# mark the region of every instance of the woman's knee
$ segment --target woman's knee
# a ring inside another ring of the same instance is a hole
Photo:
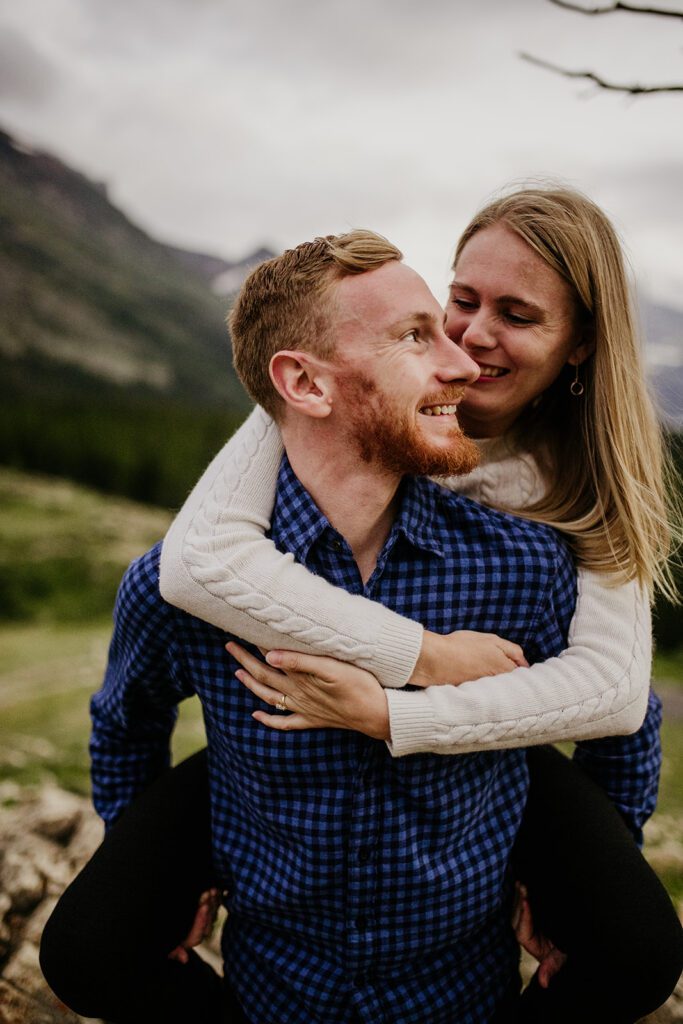
[[[653,902],[652,910],[646,918],[635,916],[630,934],[611,957],[611,971],[619,973],[614,982],[615,990],[621,991],[630,1004],[638,1007],[640,1016],[652,1012],[664,1003],[672,993],[683,971],[683,929],[677,915],[666,894],[662,892],[661,898]]]

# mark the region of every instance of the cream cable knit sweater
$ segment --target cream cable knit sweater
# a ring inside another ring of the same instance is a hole
[[[631,733],[639,728],[646,710],[651,664],[651,624],[648,597],[637,583],[608,587],[604,576],[579,570],[577,607],[570,627],[569,648],[559,656],[534,666],[453,686],[444,685],[411,692],[400,689],[409,679],[421,647],[422,627],[375,602],[346,592],[311,574],[263,536],[272,512],[277,474],[283,450],[278,429],[267,415],[258,407],[208,467],[171,526],[162,546],[160,592],[168,602],[263,648],[280,647],[350,660],[374,673],[387,690],[391,732],[390,751],[396,756],[416,752],[457,753]],[[488,505],[521,508],[537,497],[543,484],[532,456],[513,453],[502,439],[482,444],[482,464],[469,476],[448,481],[448,486]]]

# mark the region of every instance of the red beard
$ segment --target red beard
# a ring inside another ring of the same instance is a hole
[[[457,423],[453,422],[447,445],[438,445],[430,441],[420,430],[417,422],[407,412],[392,407],[392,397],[380,392],[376,384],[365,376],[356,372],[340,378],[337,382],[348,410],[347,421],[351,438],[364,462],[377,464],[386,470],[400,475],[431,476],[465,475],[473,470],[479,462],[479,452],[475,443],[463,435]],[[453,404],[452,397],[445,388],[443,395],[429,396],[425,404]],[[456,393],[459,400],[462,391],[460,387]]]

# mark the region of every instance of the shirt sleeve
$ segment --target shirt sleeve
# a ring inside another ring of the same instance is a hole
[[[101,688],[91,699],[92,731],[90,745],[93,798],[96,809],[107,825],[111,825],[139,792],[170,763],[170,738],[177,716],[177,703],[192,692],[183,684],[177,664],[173,664],[171,654],[175,640],[170,608],[161,600],[158,588],[158,547],[130,565],[120,585],[114,613],[114,628],[104,680]]]
[[[578,743],[573,758],[604,790],[621,813],[639,844],[643,842],[642,827],[655,810],[662,763],[661,735],[662,709],[661,699],[650,690],[645,719],[640,729],[634,735],[599,739]]]
[[[385,691],[389,707],[391,738],[389,749],[394,756],[420,752],[451,754],[635,733],[642,725],[648,701],[652,651],[650,606],[647,591],[635,582],[614,586],[605,575],[579,570],[576,606],[569,630],[567,648],[557,656],[549,657],[567,614],[567,589],[559,579],[547,608],[541,616],[535,656],[549,658],[530,667],[453,686],[435,686],[419,691]],[[561,609],[558,620],[557,603]]]
[[[310,573],[289,554],[280,553],[265,533],[269,528],[283,448],[279,430],[270,417],[258,406],[209,466],[171,526],[162,546],[160,591],[166,601],[234,635],[263,648],[284,648],[350,661],[372,672],[383,686],[400,687],[409,681],[421,649],[423,628],[419,623],[401,616],[378,603],[347,592]]]

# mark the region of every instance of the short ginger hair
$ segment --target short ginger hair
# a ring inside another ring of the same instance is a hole
[[[402,261],[402,253],[385,238],[368,230],[358,229],[344,234],[324,236],[301,244],[257,266],[246,279],[229,314],[228,323],[232,340],[234,366],[243,385],[251,397],[276,419],[282,418],[283,402],[270,379],[269,366],[273,355],[282,350],[304,350],[325,359],[334,355],[335,341],[332,332],[334,302],[331,287],[345,276],[372,271],[393,260]]]

